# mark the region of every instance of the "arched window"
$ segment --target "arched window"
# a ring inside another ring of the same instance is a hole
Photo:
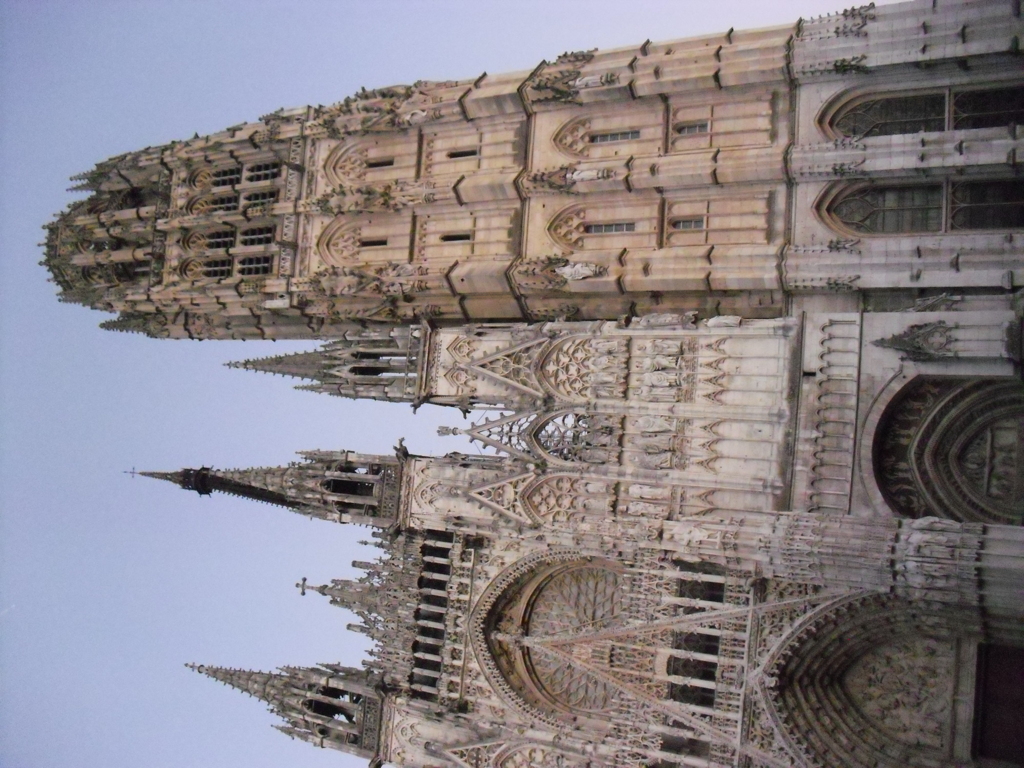
[[[245,177],[247,182],[254,182],[267,181],[278,178],[281,173],[281,163],[277,162],[271,162],[267,163],[260,163],[252,165],[246,168]]]
[[[218,169],[212,172],[211,177],[211,187],[225,187],[232,186],[240,182],[242,177],[242,168],[237,166],[235,167]]]
[[[1019,84],[1008,87],[966,90],[954,89],[927,93],[894,95],[879,98],[854,101],[838,110],[830,121],[831,128],[841,136],[852,137],[880,136],[949,130],[957,130],[1001,127],[1024,123],[1024,85]]]
[[[269,190],[249,193],[244,196],[244,200],[247,205],[257,205],[273,203],[278,199],[278,193],[276,190]]]
[[[240,245],[245,246],[249,246],[268,245],[273,243],[275,227],[271,226],[262,226],[243,230],[240,234]]]
[[[835,197],[826,207],[828,215],[844,228],[862,235],[876,235],[983,230],[1012,230],[1024,228],[1024,179],[993,179],[967,182],[950,181],[921,184],[856,185]]]
[[[841,198],[830,206],[830,212],[847,227],[863,234],[886,234],[942,231],[942,184],[925,185],[885,186],[861,186]]]

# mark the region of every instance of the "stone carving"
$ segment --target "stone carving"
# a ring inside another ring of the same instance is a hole
[[[454,81],[433,82],[419,80],[411,86],[399,86],[369,90],[364,88],[354,95],[337,104],[327,107],[318,107],[314,112],[310,127],[319,126],[329,138],[338,139],[353,133],[373,133],[405,130],[427,122],[462,117],[457,100],[471,84]]]
[[[376,185],[352,186],[340,185],[326,192],[308,204],[310,208],[323,214],[333,216],[348,212],[397,212],[412,206],[434,202],[452,197],[450,190],[438,190],[433,182],[424,180],[418,181],[397,180],[392,182]]]
[[[534,193],[549,191],[574,194],[574,186],[580,182],[597,181],[615,178],[615,171],[607,168],[579,170],[575,164],[561,166],[559,169],[531,173],[524,182],[524,186],[529,192]]]
[[[697,313],[696,311],[683,314],[667,313],[654,313],[633,318],[627,325],[633,329],[645,329],[658,328],[678,330],[696,330],[695,324]]]
[[[709,318],[703,321],[704,325],[709,328],[726,328],[739,327],[742,322],[742,318],[738,316],[722,315]]]
[[[521,290],[560,290],[570,281],[579,281],[607,274],[607,267],[591,262],[572,262],[565,258],[550,256],[545,258],[531,258],[520,260],[512,270],[512,276]]]
[[[924,362],[957,356],[952,347],[955,340],[953,332],[959,327],[955,324],[949,325],[942,320],[923,324],[911,325],[904,331],[884,339],[879,339],[872,342],[875,346],[892,349],[902,353],[901,359],[919,362]]]
[[[955,648],[953,642],[924,637],[917,637],[898,640],[869,650],[844,676],[844,686],[863,715],[893,740],[915,746],[941,750],[946,747],[950,723],[955,664]]]
[[[590,118],[573,118],[567,122],[556,131],[552,138],[553,143],[559,151],[571,157],[584,158],[589,154],[590,144],[588,137],[591,126]]]
[[[554,102],[577,104],[581,103],[579,99],[580,81],[590,82],[581,76],[579,68],[593,59],[594,51],[562,53],[552,64],[547,64],[528,79],[525,85],[525,91],[533,103]],[[604,84],[598,81],[592,85],[584,85],[583,88]]]

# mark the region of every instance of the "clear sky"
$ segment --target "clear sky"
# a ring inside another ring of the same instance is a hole
[[[226,497],[204,498],[124,471],[210,465],[221,467],[286,464],[297,449],[340,448],[388,454],[401,435],[416,454],[466,450],[455,438],[436,438],[436,425],[461,423],[459,412],[349,401],[292,390],[288,380],[224,368],[221,362],[302,348],[301,344],[167,341],[98,330],[103,314],[57,302],[40,261],[41,225],[70,200],[68,177],[113,154],[215,131],[285,106],[332,103],[364,87],[527,69],[566,50],[614,47],[775,24],[837,10],[828,0],[510,0],[220,1],[0,0],[0,557],[0,767],[5,768],[146,768],[356,766],[364,762],[291,740],[267,727],[273,721],[262,705],[183,668],[187,661],[262,669],[332,660],[357,665],[366,647],[344,627],[353,618],[317,595],[301,598],[292,585],[304,575],[313,583],[355,575],[349,562],[372,555],[357,543],[368,532],[305,519],[280,508]]]

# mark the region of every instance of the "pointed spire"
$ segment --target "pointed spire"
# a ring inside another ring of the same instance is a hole
[[[230,362],[225,364],[227,367],[320,381],[325,380],[329,374],[330,362],[321,351],[288,354],[256,359]]]
[[[211,468],[203,467],[199,469],[184,469],[173,472],[149,471],[140,471],[136,474],[170,482],[186,490],[194,490],[201,495],[209,495],[213,492],[206,481]]]
[[[270,673],[188,663],[186,667],[270,704],[274,704],[283,692],[287,680],[287,676],[277,673]]]
[[[281,473],[286,469],[262,470],[215,470],[210,467],[205,466],[198,469],[183,469],[176,472],[138,472],[142,475],[171,482],[186,490],[192,490],[201,495],[210,495],[215,491],[294,508],[301,506],[300,502],[289,498],[280,487],[280,483],[272,481],[268,476],[269,473]]]

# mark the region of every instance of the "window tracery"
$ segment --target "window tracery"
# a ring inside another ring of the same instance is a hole
[[[1001,127],[1024,123],[1024,85],[1015,85],[982,89],[950,89],[935,92],[898,94],[856,100],[840,108],[829,121],[830,128],[840,136],[854,138],[956,130]]]
[[[825,208],[826,215],[838,227],[862,235],[910,234],[920,232],[942,232],[1013,229],[1024,229],[1024,181],[1017,179],[991,179],[975,181],[947,181],[938,183],[916,184],[855,185],[835,195]]]

